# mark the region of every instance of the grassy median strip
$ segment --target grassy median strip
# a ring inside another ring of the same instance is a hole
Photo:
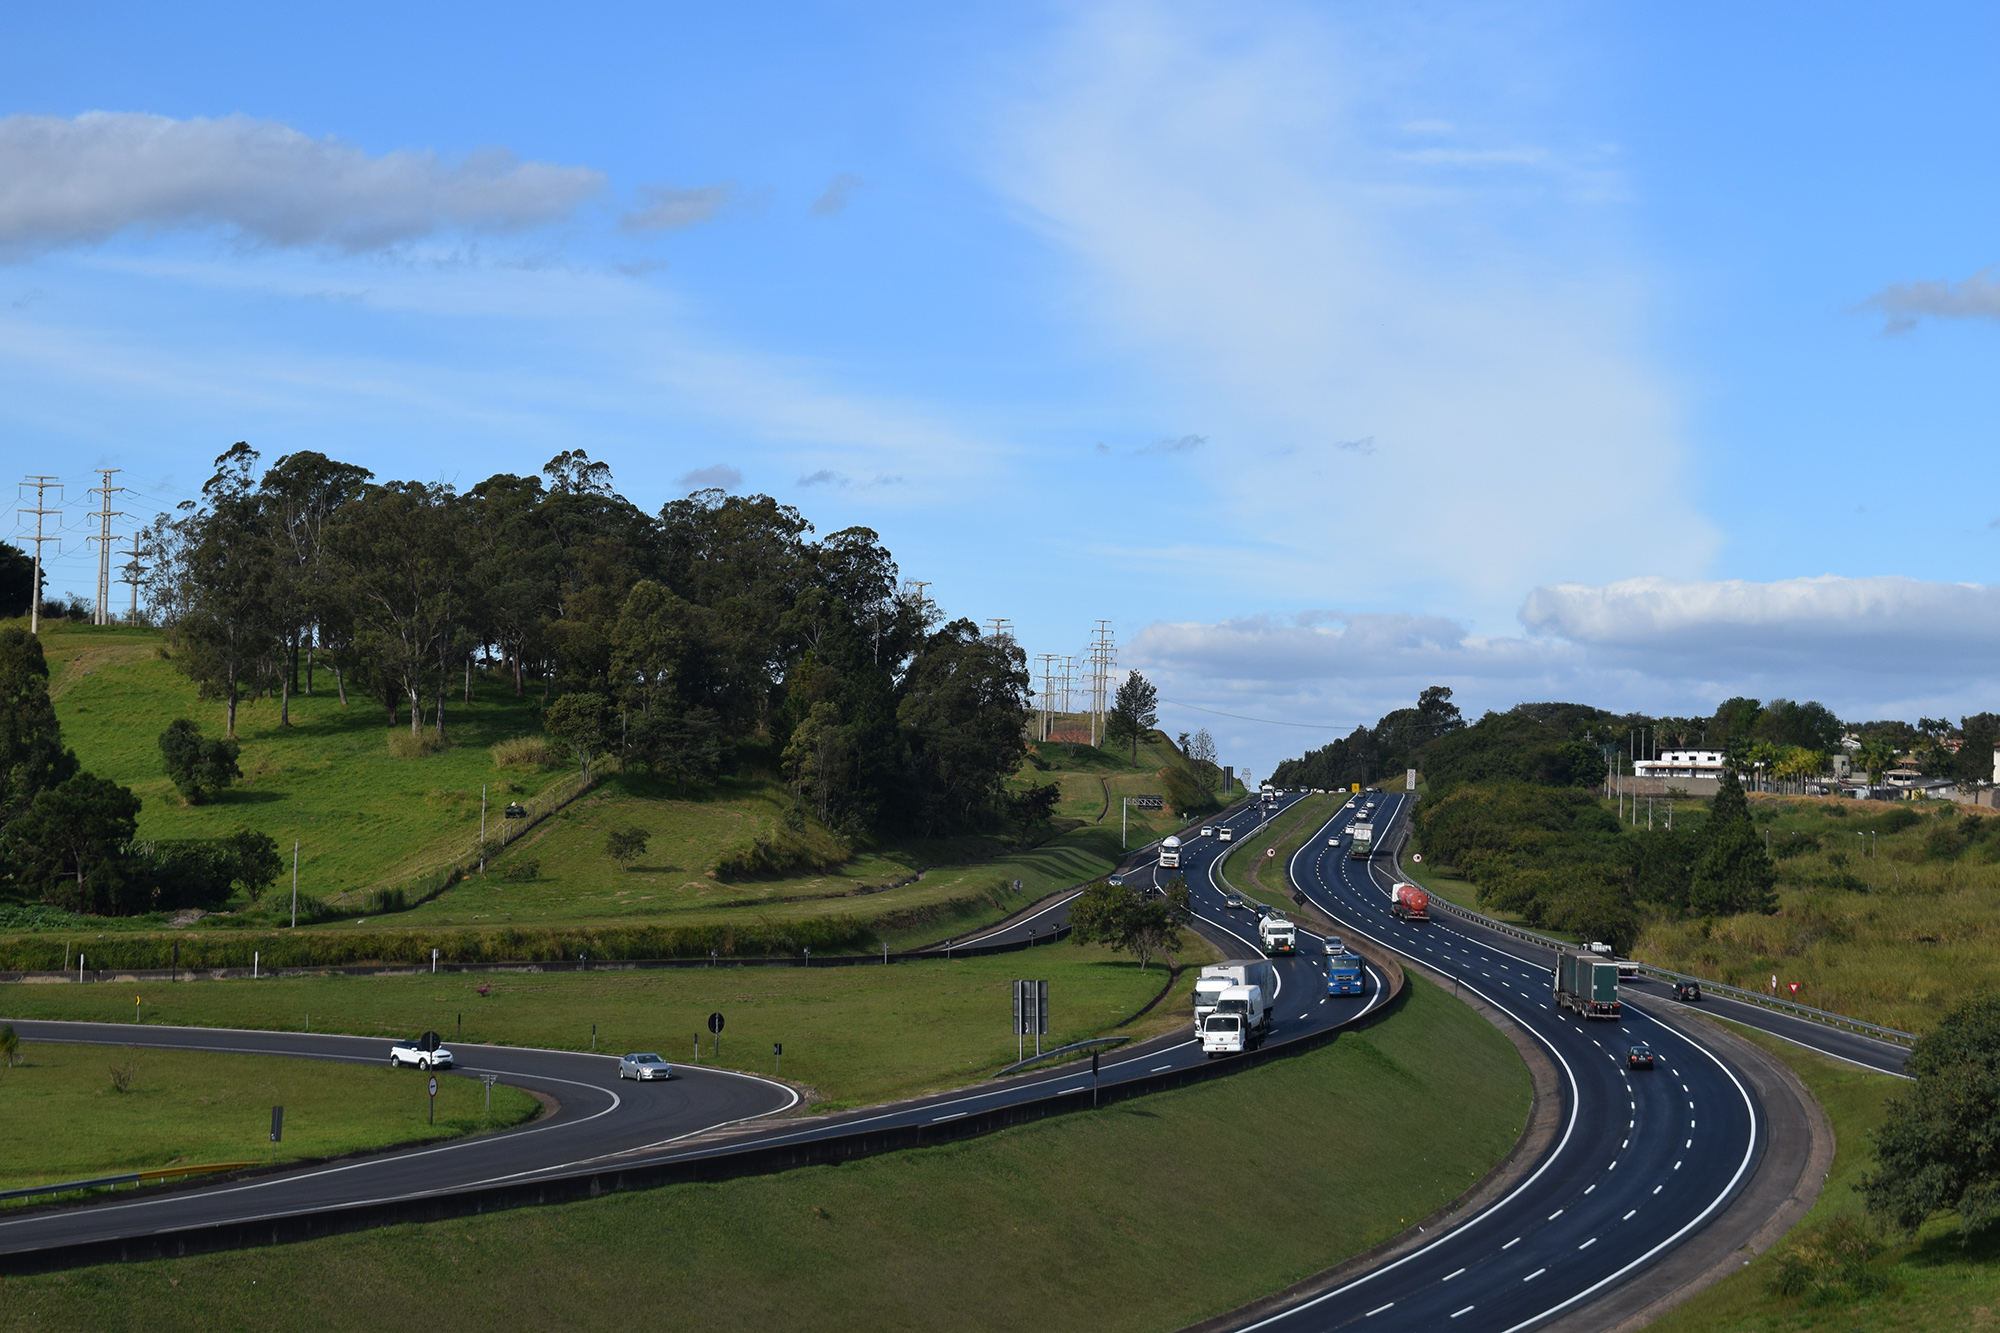
[[[807,1321],[816,1329],[1169,1329],[1242,1304],[1369,1247],[1455,1197],[1510,1150],[1529,1107],[1529,1079],[1507,1039],[1464,1007],[1415,979],[1406,1006],[1389,1020],[1310,1054],[1207,1083],[941,1147],[713,1185],[676,1186],[572,1204],[379,1231],[249,1252],[0,1280],[9,1316],[40,1326],[171,1329],[282,1323],[323,1329],[371,1326],[424,1290],[423,1322],[442,1329],[503,1327],[767,1329]]]
[[[1018,1057],[1011,1026],[1011,982],[1018,977],[1050,981],[1052,1023],[1045,1047],[1105,1034],[1151,1001],[1167,980],[1167,968],[1156,960],[1148,970],[1101,947],[1056,943],[1012,954],[878,966],[709,968],[571,973],[428,974],[408,977],[322,977],[150,984],[138,1011],[151,1023],[352,1033],[390,1038],[436,1029],[448,1040],[583,1050],[607,1053],[651,1049],[676,1062],[693,1059],[699,1033],[704,1064],[717,1063],[706,1025],[710,1012],[725,1014],[721,1065],[771,1074],[773,1043],[784,1044],[783,1076],[813,1087],[833,1106],[864,1104],[976,1081]],[[50,984],[7,987],[0,995],[0,1017],[130,1021],[135,991],[128,986]],[[1161,1002],[1143,1022],[1117,1030],[1141,1036],[1188,1017],[1184,1002]],[[1190,935],[1190,961],[1207,960],[1206,946]]]
[[[428,1122],[427,1080],[416,1072],[282,1057],[30,1042],[21,1047],[26,1063],[0,1072],[0,1190],[160,1168],[217,1162],[282,1162],[380,1148],[415,1140],[456,1137],[520,1123],[537,1113],[536,1099],[513,1087],[495,1086],[490,1114],[483,1109],[485,1090],[477,1079],[441,1075],[435,1126]],[[282,1143],[269,1143],[272,1106],[285,1106]],[[47,1195],[12,1205],[47,1202]]]

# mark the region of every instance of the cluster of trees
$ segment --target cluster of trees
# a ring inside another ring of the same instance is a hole
[[[48,668],[39,640],[17,627],[0,628],[0,895],[29,896],[72,912],[122,915],[190,907],[217,908],[241,888],[254,898],[274,881],[281,868],[275,843],[267,835],[244,831],[219,839],[140,844],[135,842],[141,800],[125,787],[83,770],[74,752],[64,745],[48,687]],[[193,738],[198,762],[202,751],[198,734]]]
[[[143,537],[147,602],[186,672],[223,707],[231,736],[239,701],[261,693],[278,699],[280,726],[289,725],[289,699],[327,673],[343,705],[352,691],[377,698],[391,723],[444,738],[448,704],[470,689],[475,664],[500,671],[518,696],[539,688],[549,731],[567,742],[585,766],[610,753],[687,785],[728,772],[744,740],[764,741],[804,810],[848,835],[895,825],[942,836],[1008,817],[1001,783],[1023,759],[1029,680],[1024,653],[1007,638],[983,638],[970,620],[939,625],[931,603],[899,595],[897,567],[873,531],[856,526],[815,541],[801,513],[770,498],[703,490],[648,514],[615,491],[608,468],[577,449],[555,457],[538,476],[495,475],[460,493],[444,483],[378,482],[367,470],[313,453],[288,454],[259,475],[259,454],[241,442],[220,456],[200,502],[155,520]]]
[[[1574,788],[1517,783],[1461,786],[1419,805],[1414,822],[1427,856],[1451,866],[1478,888],[1482,906],[1519,913],[1531,923],[1629,947],[1639,931],[1642,904],[1677,915],[1710,917],[1776,910],[1776,871],[1754,826],[1741,785],[1728,775],[1705,817],[1682,818],[1675,829],[1628,830],[1588,793]]]
[[[1166,882],[1160,895],[1147,895],[1134,885],[1098,880],[1070,903],[1071,938],[1077,944],[1102,943],[1116,952],[1129,952],[1138,958],[1143,971],[1156,953],[1170,958],[1183,947],[1183,929],[1192,919],[1189,891],[1184,878],[1178,875]]]
[[[1278,786],[1335,789],[1355,783],[1371,784],[1380,776],[1412,767],[1419,752],[1466,726],[1448,687],[1432,686],[1421,692],[1415,707],[1391,711],[1373,727],[1358,727],[1348,736],[1306,753],[1299,759],[1281,761],[1270,779]]]

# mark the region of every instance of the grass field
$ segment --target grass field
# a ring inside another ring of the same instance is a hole
[[[717,858],[777,824],[789,797],[768,775],[748,772],[684,795],[644,776],[612,773],[597,789],[529,833],[478,875],[409,912],[379,912],[357,905],[364,889],[392,886],[469,848],[477,837],[484,799],[493,830],[507,801],[533,796],[565,774],[494,766],[488,745],[537,732],[537,693],[521,701],[501,682],[474,676],[474,702],[446,708],[451,747],[427,758],[399,759],[389,753],[387,715],[379,702],[355,695],[342,707],[323,671],[315,695],[293,697],[291,728],[280,729],[275,700],[246,701],[237,716],[245,780],[205,807],[184,805],[161,771],[156,737],[174,717],[187,716],[219,735],[220,706],[200,699],[151,631],[55,625],[44,636],[64,736],[91,770],[132,787],[142,797],[141,839],[210,836],[248,827],[270,834],[287,853],[298,842],[301,894],[356,903],[351,914],[309,929],[341,932],[792,922],[841,916],[857,919],[876,941],[900,949],[981,928],[1044,894],[1110,871],[1121,852],[1118,797],[1159,792],[1158,768],[1178,758],[1162,739],[1140,745],[1137,756],[1078,744],[1042,743],[1012,783],[1057,781],[1064,789],[1053,838],[1026,848],[997,835],[862,847],[851,861],[828,873],[734,882],[715,877]],[[647,854],[626,871],[604,851],[610,831],[637,825],[654,834]],[[161,931],[157,918],[70,922],[64,937]],[[1171,814],[1131,811],[1129,844],[1137,847],[1179,826]],[[222,914],[186,928],[201,932],[285,924],[267,912]],[[289,900],[289,876],[275,896]]]
[[[1175,1328],[1266,1294],[1385,1238],[1456,1196],[1503,1156],[1521,1132],[1529,1104],[1529,1078],[1507,1039],[1463,1007],[1414,979],[1406,1006],[1390,1019],[1311,1054],[1224,1079],[942,1147],[714,1185],[682,1186],[446,1223],[407,1226],[257,1251],[0,1280],[0,1326],[177,1329],[267,1326],[337,1329],[376,1326],[415,1291],[439,1291],[420,1318],[438,1329],[652,1327],[760,1331],[808,1320],[817,1330]],[[1225,1263],[1204,1240],[1219,1220],[1240,1217],[1254,1199],[1256,1243],[1228,1247]]]
[[[784,1043],[784,1076],[814,1088],[830,1107],[869,1103],[972,1082],[1017,1058],[1010,1027],[1012,979],[1025,976],[1050,981],[1052,1024],[1046,1047],[1104,1034],[1159,994],[1168,972],[1159,962],[1147,969],[1098,947],[1064,943],[1012,954],[878,967],[677,969],[652,971],[300,978],[160,983],[144,989],[148,1023],[288,1030],[310,1030],[388,1037],[435,1029],[451,1040],[582,1050],[604,1051],[656,1050],[671,1060],[688,1060],[711,1011],[726,1014],[720,1062],[727,1067],[772,1073],[771,1043]],[[133,1014],[131,989],[112,985],[20,985],[0,992],[4,1017],[128,1022]],[[1178,993],[1120,1032],[1143,1036],[1188,1021],[1189,970]],[[1188,961],[1209,961],[1206,944],[1191,936]],[[704,1039],[703,1063],[717,1062]]]
[[[1838,1140],[1835,1161],[1814,1208],[1784,1242],[1740,1271],[1649,1327],[1657,1333],[1833,1333],[1880,1333],[1993,1328],[2000,1320],[2000,1242],[1961,1247],[1955,1218],[1939,1219],[1926,1226],[1913,1243],[1888,1234],[1883,1252],[1868,1265],[1871,1283],[1883,1289],[1865,1294],[1842,1282],[1802,1296],[1775,1296],[1768,1287],[1786,1250],[1821,1241],[1828,1231],[1864,1218],[1861,1198],[1852,1188],[1873,1164],[1868,1134],[1884,1120],[1886,1099],[1910,1086],[1907,1082],[1862,1070],[1732,1024],[1737,1033],[1765,1048],[1797,1072],[1827,1112]]]
[[[288,1161],[378,1148],[415,1140],[454,1137],[520,1123],[539,1111],[536,1100],[518,1088],[495,1086],[490,1114],[483,1109],[485,1090],[476,1078],[440,1077],[436,1125],[430,1124],[425,1078],[378,1067],[264,1056],[24,1042],[25,1064],[0,1073],[0,1190],[187,1164]],[[272,1106],[285,1107],[283,1142],[268,1142]],[[131,1070],[127,1090],[114,1087],[112,1069]]]
[[[1662,923],[1644,930],[1633,952],[1648,961],[1743,986],[1767,986],[1771,975],[1801,984],[1800,1001],[1910,1031],[1923,1032],[1940,1013],[1975,993],[2000,987],[2000,817],[1944,802],[1855,802],[1844,798],[1753,798],[1753,818],[1768,835],[1779,873],[1777,914]]]

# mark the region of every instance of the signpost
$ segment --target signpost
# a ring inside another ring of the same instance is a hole
[[[1130,807],[1145,810],[1163,810],[1163,797],[1159,795],[1139,795],[1121,798],[1121,849],[1126,845]]]
[[[270,1142],[274,1144],[281,1142],[284,1110],[282,1105],[272,1107],[270,1135]]]
[[[714,1035],[715,1053],[719,1058],[719,1038],[724,1026],[724,1017],[719,1011],[711,1013],[708,1020],[709,1031]]]
[[[438,1088],[437,1076],[433,1075],[428,1079],[428,1088],[430,1101],[429,1106],[429,1113],[430,1123],[434,1126],[435,1114],[435,1100]]]
[[[773,1046],[774,1056],[774,1073],[781,1075],[782,1044],[774,1042]]]
[[[1018,1058],[1025,1059],[1025,1036],[1032,1034],[1036,1036],[1037,1056],[1041,1054],[1041,1037],[1048,1033],[1048,982],[1044,980],[1015,980],[1013,994],[1013,1012],[1017,1038]]]
[[[498,1078],[498,1074],[481,1074],[481,1079],[485,1087],[485,1110],[490,1114],[491,1098],[491,1091]]]

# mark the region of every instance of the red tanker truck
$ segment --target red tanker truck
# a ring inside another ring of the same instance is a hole
[[[1428,893],[1412,883],[1398,882],[1391,889],[1391,914],[1397,919],[1407,921],[1428,921]]]

